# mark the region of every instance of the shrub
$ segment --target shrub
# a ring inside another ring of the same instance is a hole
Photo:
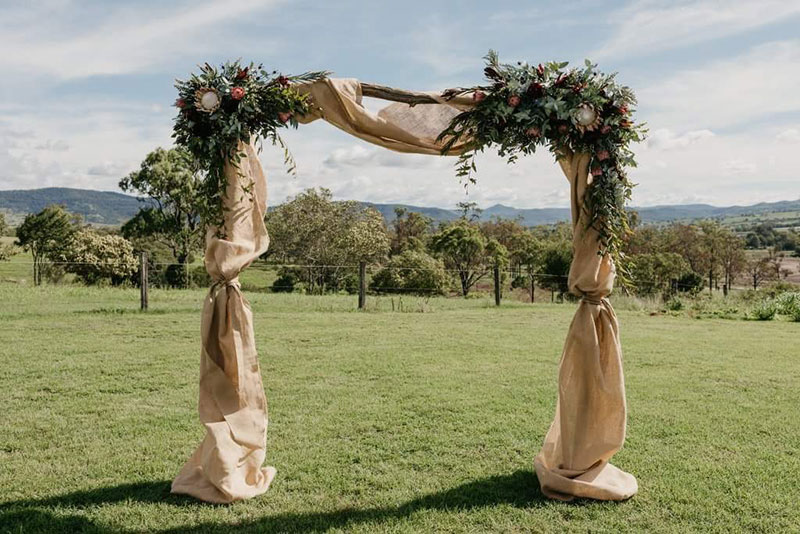
[[[373,290],[382,292],[413,293],[429,295],[443,293],[447,283],[447,279],[443,263],[424,252],[413,250],[407,250],[402,253],[391,258],[387,264],[374,275],[370,286]]]
[[[800,292],[787,292],[778,296],[776,300],[777,313],[789,316],[794,321],[800,321]]]
[[[289,293],[294,291],[298,280],[297,275],[291,268],[281,267],[278,272],[278,276],[271,286],[271,290],[278,293],[283,292]]]
[[[758,304],[751,309],[751,317],[756,320],[763,321],[773,320],[777,312],[777,306],[774,300],[768,299]]]
[[[665,305],[666,309],[670,311],[679,311],[683,309],[684,305],[682,300],[676,297],[666,300]]]

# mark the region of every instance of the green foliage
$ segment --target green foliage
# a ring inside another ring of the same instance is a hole
[[[203,248],[204,229],[201,213],[203,202],[203,181],[202,174],[191,154],[187,150],[180,148],[167,150],[159,148],[145,156],[139,170],[131,173],[120,181],[119,186],[123,191],[136,193],[143,196],[146,203],[135,216],[123,225],[122,234],[129,239],[146,238],[162,243],[170,249],[174,260],[183,265],[190,261],[192,253]],[[185,288],[190,282],[185,268],[177,266],[169,284]]]
[[[298,93],[290,83],[312,81],[326,77],[327,72],[311,72],[296,76],[283,76],[274,71],[268,72],[259,64],[244,65],[237,61],[226,63],[217,68],[205,63],[197,74],[192,74],[188,80],[176,80],[179,112],[175,120],[173,137],[178,145],[186,148],[195,160],[196,164],[205,174],[200,186],[198,209],[203,220],[221,230],[223,226],[222,201],[228,186],[222,172],[226,159],[235,163],[240,160],[239,143],[250,143],[253,138],[267,139],[285,148],[286,163],[290,171],[294,171],[294,163],[277,130],[288,125],[297,126],[295,115],[307,113],[308,109],[307,97]],[[218,109],[205,110],[200,102],[202,91],[215,91],[220,101]],[[234,98],[237,91],[243,91],[241,98]]]
[[[665,302],[665,308],[670,311],[679,311],[684,308],[684,304],[681,298],[673,297]]]
[[[389,252],[389,239],[382,216],[374,209],[364,207],[353,201],[333,201],[330,190],[322,188],[307,190],[268,213],[266,217],[266,224],[271,237],[271,247],[268,253],[268,258],[280,258],[280,262],[294,262],[301,265],[296,271],[298,278],[306,284],[307,290],[313,293],[343,289],[348,275],[354,275],[354,267],[361,261],[371,262],[382,258]]]
[[[278,272],[278,276],[270,287],[273,292],[280,293],[282,292],[289,293],[293,292],[298,281],[298,277],[295,269],[283,267]]]
[[[765,299],[754,306],[751,310],[750,315],[753,319],[761,321],[768,321],[774,319],[778,309],[776,303],[773,299]]]
[[[475,156],[487,148],[496,148],[499,155],[512,163],[522,154],[534,153],[538,147],[546,146],[559,159],[569,152],[590,154],[592,182],[586,193],[585,204],[591,217],[589,222],[600,234],[600,253],[610,252],[621,266],[623,241],[630,231],[625,205],[630,198],[633,185],[627,178],[626,169],[636,165],[630,145],[642,140],[646,129],[630,120],[636,99],[631,89],[616,82],[615,74],[607,75],[596,70],[596,66],[587,60],[583,69],[564,70],[568,63],[552,62],[535,66],[523,62],[516,65],[502,64],[494,51],[489,51],[485,72],[489,85],[464,88],[444,95],[449,97],[469,93],[486,96],[475,107],[456,116],[439,138],[444,143],[442,152],[446,153],[459,141],[468,141],[470,149],[461,155],[457,164],[457,177],[474,183]],[[588,113],[596,120],[589,124],[584,120]]]
[[[678,254],[673,252],[659,252],[655,253],[640,254],[629,256],[631,281],[638,294],[645,295],[660,293],[668,293],[672,291],[673,286],[678,286],[682,276],[692,271],[686,260]]]
[[[477,225],[461,219],[443,228],[431,237],[430,250],[442,257],[446,266],[451,269],[457,271],[463,296],[467,297],[472,287],[488,273],[485,254],[487,242]]]
[[[779,295],[775,300],[778,314],[785,315],[789,317],[792,320],[797,322],[800,321],[800,292],[786,292]]]
[[[103,234],[87,229],[82,229],[74,234],[60,254],[59,261],[64,262],[64,268],[66,272],[74,273],[82,281],[87,284],[97,284],[103,281],[107,281],[114,285],[119,285],[131,277],[138,270],[138,263],[133,251],[132,244],[123,237],[117,235]]]
[[[62,206],[52,205],[45,208],[40,213],[27,215],[22,223],[17,229],[17,243],[32,254],[33,262],[34,284],[41,285],[43,278],[45,260],[57,261],[66,246],[70,241],[76,230],[76,225],[73,216],[66,212]]]
[[[565,240],[549,242],[543,251],[542,256],[540,273],[542,276],[538,277],[539,284],[544,288],[558,291],[561,296],[569,291],[568,278],[573,255],[571,243]]]
[[[396,293],[408,293],[425,295],[442,294],[447,286],[447,276],[442,261],[432,257],[423,251],[408,249],[399,254],[392,257],[372,278],[370,286],[374,291]]]

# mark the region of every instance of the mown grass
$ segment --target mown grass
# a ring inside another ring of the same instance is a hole
[[[531,463],[553,415],[558,358],[574,305],[508,303],[497,310],[485,299],[404,299],[406,313],[392,313],[390,299],[371,299],[368,313],[356,312],[354,297],[250,294],[270,414],[268,458],[279,474],[267,495],[228,506],[213,506],[169,494],[169,483],[203,435],[196,414],[200,303],[204,291],[152,291],[150,313],[137,312],[137,291],[72,287],[0,287],[0,532],[360,532],[795,532],[800,524],[800,423],[796,417],[800,399],[800,324],[784,322],[762,323],[648,315],[644,312],[620,311],[629,401],[629,440],[613,461],[639,478],[640,493],[627,503],[551,502],[542,497]]]

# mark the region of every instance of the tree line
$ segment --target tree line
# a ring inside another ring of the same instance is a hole
[[[534,298],[536,286],[564,296],[572,255],[572,229],[567,223],[527,227],[518,220],[501,219],[481,220],[481,211],[472,203],[460,203],[460,216],[456,220],[437,223],[425,215],[399,208],[388,226],[379,212],[354,201],[335,201],[327,189],[308,189],[267,212],[266,221],[272,243],[263,260],[280,266],[272,290],[317,293],[357,290],[358,279],[355,266],[362,261],[371,265],[370,289],[378,292],[432,294],[456,292],[466,297],[497,268],[506,286],[528,290]],[[89,228],[59,206],[49,206],[39,213],[28,215],[16,231],[17,243],[32,254],[34,281],[55,280],[70,272],[86,283],[135,284],[139,252],[148,252],[151,284],[180,288],[209,283],[203,267],[189,267],[202,252],[204,228],[196,209],[202,177],[189,154],[179,149],[157,149],[147,156],[138,170],[120,180],[121,190],[139,195],[143,203],[138,213],[118,230]],[[726,293],[735,282],[757,289],[766,282],[785,278],[788,274],[780,261],[798,241],[796,232],[760,226],[743,236],[713,220],[656,226],[640,224],[637,214],[632,212],[632,232],[625,245],[626,268],[622,278],[628,290],[645,295],[657,294],[696,293],[705,287]],[[774,242],[767,255],[748,254],[745,250],[766,241]],[[0,249],[0,259],[11,254],[8,247]]]

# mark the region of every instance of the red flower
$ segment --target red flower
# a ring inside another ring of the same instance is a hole
[[[535,82],[530,85],[528,89],[528,93],[535,97],[541,97],[544,93],[544,89],[543,85],[537,82]]]
[[[560,134],[566,134],[569,130],[569,128],[567,124],[563,124],[563,123],[559,125],[557,129]]]
[[[537,71],[540,76],[543,76],[544,74],[544,68],[542,64],[538,64]]]
[[[602,134],[608,134],[612,130],[611,126],[607,125],[603,125],[605,126],[602,126],[601,130],[600,130]]]
[[[597,152],[596,156],[599,161],[603,161],[609,159],[610,155],[608,151],[606,150],[602,150]]]
[[[620,125],[622,128],[626,128],[626,129],[631,127],[633,123],[630,121],[626,119],[622,119],[624,120],[620,121]]]
[[[278,115],[279,120],[284,124],[288,122],[292,116],[292,113],[288,112],[279,112]]]
[[[541,129],[538,127],[531,127],[524,132],[530,137],[537,138],[541,136]]]
[[[249,67],[245,67],[244,69],[239,70],[236,76],[236,80],[241,80],[246,79],[248,75]]]
[[[628,110],[627,106],[624,106],[624,105],[617,108],[619,113],[625,115],[623,114],[627,114],[629,110]]]
[[[561,74],[556,80],[554,83],[554,85],[559,86],[563,84],[566,81],[567,77],[565,74]]]
[[[477,103],[482,101],[486,98],[486,94],[482,91],[478,90],[472,94],[473,101]]]
[[[517,107],[521,102],[521,98],[517,95],[512,95],[508,97],[507,102],[511,107]]]
[[[596,168],[592,168],[591,172],[592,176],[600,176],[604,173],[603,172],[602,168],[598,167],[594,167]]]
[[[231,97],[235,100],[240,100],[245,96],[245,92],[244,88],[238,86],[231,88]]]
[[[282,75],[278,76],[277,81],[282,87],[288,87],[290,83],[289,79],[285,76]]]
[[[175,101],[174,105],[179,108],[184,108],[186,104],[184,99],[180,98],[179,98]]]

